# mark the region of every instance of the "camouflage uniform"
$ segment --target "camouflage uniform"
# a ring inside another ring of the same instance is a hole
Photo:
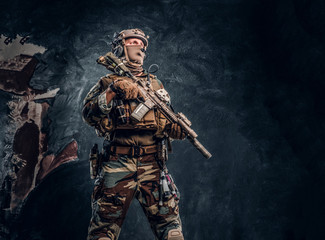
[[[138,199],[149,222],[156,238],[160,240],[171,239],[179,240],[183,239],[181,231],[181,223],[179,215],[178,199],[172,196],[168,198],[164,199],[162,206],[159,206],[159,191],[160,167],[156,158],[156,153],[148,153],[136,154],[131,151],[127,154],[114,154],[111,149],[111,153],[104,160],[99,178],[96,179],[94,191],[92,195],[92,216],[89,227],[88,240],[101,239],[117,240],[129,206],[134,196]],[[121,77],[111,74],[103,77],[89,92],[84,101],[83,118],[87,123],[95,128],[98,135],[103,137],[110,138],[112,145],[135,146],[155,146],[159,140],[164,134],[165,127],[168,123],[164,116],[157,111],[153,110],[147,114],[154,118],[155,122],[151,122],[152,119],[144,119],[141,124],[133,124],[129,117],[133,109],[131,100],[124,100],[127,120],[127,124],[119,124],[113,102],[107,103],[104,97],[105,91],[111,82]],[[155,76],[150,75],[153,89],[156,90],[163,87],[160,81]],[[139,79],[146,79],[146,74],[143,74]]]

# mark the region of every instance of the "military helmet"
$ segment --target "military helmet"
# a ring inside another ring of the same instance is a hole
[[[146,36],[142,30],[137,28],[133,29],[129,29],[123,30],[121,32],[117,33],[114,34],[111,46],[112,46],[112,51],[115,55],[119,57],[122,56],[124,47],[125,39],[130,38],[137,38],[141,40],[144,44],[144,46],[145,50],[148,46],[148,42],[149,36]]]

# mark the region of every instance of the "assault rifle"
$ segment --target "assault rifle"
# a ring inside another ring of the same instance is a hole
[[[175,113],[167,104],[169,101],[169,97],[167,92],[163,88],[157,91],[153,91],[150,87],[150,83],[145,83],[136,78],[130,71],[122,62],[122,61],[111,52],[108,52],[105,56],[101,56],[96,62],[102,65],[113,71],[120,76],[126,76],[132,79],[134,83],[138,84],[139,91],[144,99],[144,101],[138,105],[131,115],[131,118],[136,121],[140,121],[147,112],[155,106],[170,122],[179,124],[182,129],[186,134],[189,141],[208,159],[212,156],[211,154],[197,139],[198,136],[193,129],[190,129],[191,123],[186,117],[183,113]]]

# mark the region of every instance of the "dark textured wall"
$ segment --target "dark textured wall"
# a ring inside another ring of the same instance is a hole
[[[325,4],[319,0],[272,0],[159,1],[22,1],[13,0],[1,4],[0,33],[7,35],[29,34],[32,42],[46,47],[48,51],[39,57],[41,62],[30,83],[38,89],[61,87],[60,91],[49,113],[51,120],[49,150],[55,153],[73,138],[79,142],[79,161],[61,167],[47,178],[30,196],[17,223],[13,224],[14,239],[85,239],[90,215],[90,195],[93,183],[89,180],[87,156],[92,143],[101,141],[81,119],[82,99],[93,84],[107,71],[95,63],[96,58],[109,50],[108,44],[114,31],[135,27],[143,29],[150,36],[149,55],[145,67],[155,62],[161,66],[157,74],[169,92],[176,110],[184,112],[192,122],[201,142],[211,151],[214,157],[207,161],[187,142],[176,142],[168,165],[182,194],[180,209],[186,239],[258,239],[268,240],[325,239],[324,140],[324,74]],[[154,239],[149,226],[138,204],[134,202],[128,214],[120,239]],[[0,98],[7,99],[8,95],[0,91]]]

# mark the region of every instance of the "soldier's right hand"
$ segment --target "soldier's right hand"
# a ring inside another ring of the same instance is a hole
[[[185,139],[186,135],[184,131],[182,129],[179,124],[175,123],[171,123],[173,124],[168,124],[166,127],[166,129],[168,136],[174,139],[178,139],[181,140]]]
[[[139,90],[136,83],[123,79],[124,80],[117,80],[112,83],[111,88],[118,96],[124,99],[135,99],[137,98],[139,94]]]

